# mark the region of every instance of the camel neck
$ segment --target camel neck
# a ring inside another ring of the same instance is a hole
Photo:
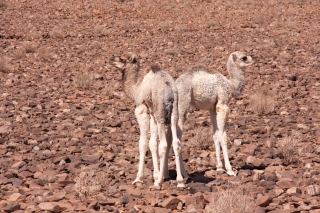
[[[228,71],[230,76],[230,80],[234,89],[234,94],[236,95],[240,95],[244,87],[246,82],[245,81],[245,73],[242,69],[242,68],[237,67],[234,63],[228,63]]]
[[[123,87],[125,94],[129,97],[133,99],[134,93],[137,85],[139,72],[139,65],[134,65],[130,64],[124,69],[123,78]]]

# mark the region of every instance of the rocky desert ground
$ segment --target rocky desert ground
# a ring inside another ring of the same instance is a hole
[[[320,57],[320,0],[223,1],[197,0],[162,1],[158,0],[72,0],[68,1],[28,0],[0,0],[0,212],[143,212],[147,213],[184,212],[250,212],[263,213],[320,212]],[[195,64],[205,65],[213,72],[220,72],[229,78],[226,67],[227,57],[235,50],[243,51],[255,59],[256,63],[246,69],[246,86],[241,96],[231,100],[227,127],[230,162],[238,174],[234,177],[216,172],[215,150],[213,144],[209,113],[194,108],[190,109],[182,140],[184,164],[190,176],[185,189],[176,189],[174,154],[170,154],[169,164],[171,180],[165,180],[161,190],[150,190],[149,186],[153,185],[151,156],[149,151],[146,160],[144,184],[131,185],[137,173],[139,129],[134,113],[134,103],[126,98],[122,92],[121,73],[109,65],[109,60],[112,56],[132,52],[138,54],[141,60],[141,69],[147,70],[155,62],[176,79]],[[244,204],[247,210],[241,209]]]

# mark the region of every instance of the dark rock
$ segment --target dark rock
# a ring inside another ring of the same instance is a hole
[[[190,183],[189,186],[191,195],[192,194],[194,194],[198,192],[211,192],[211,188],[207,185],[204,183]]]
[[[130,199],[126,196],[122,196],[121,198],[120,196],[119,203],[123,205],[124,205],[128,203],[129,203]]]
[[[11,204],[7,204],[4,208],[3,210],[6,212],[13,212],[19,210],[20,210],[20,204],[16,203],[9,203]]]

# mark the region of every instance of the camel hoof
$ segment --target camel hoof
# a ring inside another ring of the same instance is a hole
[[[218,175],[225,173],[225,170],[223,169],[217,169],[216,172],[217,170],[217,174],[220,174]]]
[[[152,185],[154,186],[150,186],[149,189],[158,190],[158,191],[161,190],[161,186],[157,185]]]
[[[236,176],[236,173],[235,172],[231,170],[232,171],[227,171],[227,174],[230,176]]]
[[[184,183],[178,183],[177,185],[177,189],[178,188],[182,189],[187,187],[186,186]]]
[[[137,183],[143,183],[143,181],[139,179],[137,179],[133,181],[132,184],[133,185],[135,185]]]

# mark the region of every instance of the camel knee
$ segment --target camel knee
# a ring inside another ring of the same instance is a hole
[[[157,141],[155,140],[150,140],[149,143],[149,148],[151,152],[152,153],[156,153],[157,151]]]
[[[214,142],[220,142],[221,138],[221,135],[220,134],[216,132],[215,134],[214,132],[213,138]]]
[[[181,153],[182,151],[181,143],[179,139],[177,142],[176,140],[173,144],[174,153],[177,155]]]
[[[167,151],[168,146],[165,144],[160,144],[159,147],[159,153],[160,157],[164,156]]]

